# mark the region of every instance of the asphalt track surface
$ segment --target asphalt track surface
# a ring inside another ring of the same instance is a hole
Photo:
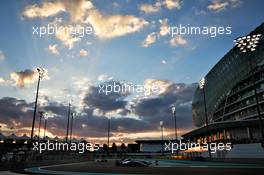
[[[149,174],[176,175],[180,174],[185,175],[264,175],[264,165],[234,163],[207,162],[189,161],[184,161],[160,160],[159,165],[155,165],[148,167],[116,167],[114,161],[102,162],[88,162],[65,164],[55,165],[39,167],[36,167],[25,169],[25,172],[30,173],[38,174],[67,175],[123,175],[136,175]]]

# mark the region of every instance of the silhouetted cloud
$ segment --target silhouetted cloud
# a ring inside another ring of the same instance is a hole
[[[166,87],[164,92],[155,96],[146,96],[137,98],[131,101],[127,98],[130,94],[123,94],[114,92],[107,95],[100,93],[97,86],[89,86],[86,94],[83,100],[84,106],[82,110],[77,112],[76,107],[72,106],[72,112],[77,113],[73,126],[73,132],[75,136],[94,138],[106,137],[107,129],[107,113],[113,112],[113,115],[111,119],[111,130],[112,134],[117,133],[139,133],[156,131],[160,120],[163,120],[167,129],[173,129],[172,115],[170,105],[176,104],[178,126],[181,128],[193,128],[191,117],[191,102],[194,91],[197,85],[193,84],[188,85],[184,84],[169,83],[170,85]],[[10,97],[6,97],[1,99],[0,100],[0,123],[4,123],[9,128],[13,127],[17,129],[22,128],[17,132],[26,132],[26,127],[29,134],[32,121],[34,103],[30,103],[23,100]],[[45,111],[47,119],[48,132],[54,135],[65,136],[66,132],[68,112],[68,104],[64,104],[50,100],[46,97],[46,103],[42,106],[39,107],[38,111]],[[139,116],[137,119],[130,116]],[[100,110],[99,114],[96,110]],[[35,126],[37,127],[37,122]]]
[[[119,110],[123,111],[122,112],[126,111],[127,100],[125,100],[125,96],[126,97],[129,95],[125,93],[121,93],[112,91],[110,92],[106,95],[102,90],[100,92],[100,87],[98,86],[89,86],[89,87],[85,96],[83,100],[83,104],[90,107],[94,109],[97,109],[104,114],[108,112]],[[100,85],[112,85],[115,83],[120,85],[120,83],[116,81],[110,81],[102,84]]]
[[[187,84],[179,84],[173,83],[167,88],[165,92],[157,96],[148,98],[136,99],[132,107],[132,112],[136,115],[140,116],[142,120],[157,124],[162,119],[166,125],[170,128],[174,127],[172,120],[172,116],[171,107],[174,104],[176,107],[177,120],[180,127],[193,127],[191,118],[192,114],[191,109],[191,103],[194,91],[197,85],[195,84],[185,85]]]
[[[12,72],[10,75],[11,79],[14,81],[14,85],[16,85],[18,87],[22,88],[28,85],[32,84],[36,82],[38,78],[38,74],[37,70],[33,70],[27,69],[25,70],[16,72]],[[50,79],[50,77],[48,75],[48,70],[46,69],[41,69],[43,70],[42,74],[43,72],[42,78],[45,79]]]
[[[5,124],[9,128],[13,127],[18,128],[29,126],[31,122],[30,117],[33,113],[33,103],[28,103],[24,100],[20,100],[12,97],[5,97],[1,99],[0,100],[0,122]]]

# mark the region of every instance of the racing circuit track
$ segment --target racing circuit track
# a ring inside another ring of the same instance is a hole
[[[262,175],[264,171],[264,165],[249,164],[233,163],[211,162],[205,162],[182,160],[159,160],[159,165],[152,165],[149,167],[120,167],[116,166],[114,160],[109,160],[106,162],[95,162],[91,161],[87,162],[66,164],[54,165],[38,167],[34,167],[25,169],[26,173],[40,174],[65,175],[115,175],[128,174],[132,175],[147,174],[162,174],[171,175],[177,173],[177,174],[192,175],[190,174],[203,175],[230,175],[242,175],[251,174],[258,175],[256,174]]]

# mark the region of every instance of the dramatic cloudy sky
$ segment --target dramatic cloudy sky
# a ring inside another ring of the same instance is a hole
[[[251,0],[196,0],[192,1],[172,0],[111,0],[107,1],[99,0],[88,1],[82,0],[71,1],[67,0],[22,1],[4,0],[0,6],[0,37],[0,118],[1,132],[8,134],[15,133],[19,135],[30,133],[38,75],[35,69],[39,66],[45,69],[45,74],[40,84],[39,111],[45,111],[48,123],[48,136],[52,137],[57,136],[64,137],[66,132],[68,104],[72,99],[72,111],[76,113],[73,132],[74,136],[79,138],[83,137],[101,143],[106,140],[107,118],[111,118],[111,140],[117,142],[131,142],[136,139],[160,138],[159,121],[164,121],[165,133],[165,138],[173,138],[173,121],[170,109],[171,104],[176,105],[178,125],[180,135],[195,128],[192,122],[191,104],[194,91],[197,87],[197,83],[227,51],[233,47],[233,39],[237,37],[248,33],[263,22],[263,1]],[[212,37],[208,35],[178,35],[171,38],[169,26],[179,26],[180,24],[184,26],[216,26],[231,27],[231,34]],[[33,27],[47,26],[47,24],[66,27],[75,26],[93,27],[93,34],[82,37],[67,33],[59,32],[55,35],[46,35],[42,37],[33,34]],[[147,94],[130,92],[122,93],[113,92],[106,95],[99,91],[101,84],[127,82],[147,87],[158,86],[161,91]]]

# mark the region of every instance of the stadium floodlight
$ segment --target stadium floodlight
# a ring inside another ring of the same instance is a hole
[[[242,37],[240,37],[236,39],[234,39],[235,46],[236,44],[238,48],[244,53],[248,52],[249,51],[253,52],[253,51],[257,50],[254,48],[256,48],[261,36],[263,35],[259,34],[255,34],[251,36],[250,35]]]
[[[72,136],[73,124],[74,117],[76,116],[76,113],[72,112],[71,115],[71,120],[70,133],[70,144],[72,140]]]
[[[42,111],[40,111],[39,114],[39,123],[38,136],[38,142],[40,139],[40,134],[41,124],[42,118],[44,118],[45,113]]]
[[[41,68],[42,67],[37,67],[36,69],[40,77],[41,80],[43,78],[45,73],[45,69]]]
[[[208,119],[207,109],[206,100],[206,95],[204,85],[205,87],[206,79],[203,77],[199,82],[199,87],[202,91],[203,95],[204,111],[205,117],[206,130],[207,134],[207,143],[209,140],[209,134]],[[211,151],[209,147],[208,148],[209,156],[211,159]],[[240,40],[239,38],[238,40]]]
[[[164,125],[163,121],[160,121],[161,137],[162,142],[161,147],[162,156],[163,154],[164,145],[163,147],[164,144],[164,133],[163,135],[164,129]]]
[[[36,69],[38,73],[38,78],[37,89],[35,101],[34,110],[32,123],[31,134],[31,143],[33,142],[33,138],[34,132],[35,122],[37,110],[38,100],[39,91],[40,81],[44,76],[45,70],[43,68],[39,67]]]
[[[261,36],[262,38],[262,34],[252,34],[254,35],[243,36],[245,37],[240,37],[234,40],[235,44],[239,49],[241,52],[247,54],[248,59],[250,68],[251,77],[253,84],[254,92],[254,96],[256,103],[257,114],[259,119],[261,136],[261,144],[264,148],[264,131],[263,127],[261,114],[260,110],[259,101],[257,93],[257,88],[254,76],[254,71],[252,57],[254,57],[253,52],[256,51],[257,45],[259,42]],[[243,44],[241,46],[241,40]]]
[[[71,109],[71,105],[73,101],[74,100],[70,99],[68,105],[68,116],[67,120],[66,135],[66,142],[68,142],[69,138],[68,140],[69,134],[70,121]]]
[[[161,130],[162,142],[163,140],[163,134],[164,122],[162,121],[160,121],[160,126]]]
[[[174,105],[171,106],[172,113],[173,119],[174,117],[175,132],[175,139],[177,142],[177,126],[176,113],[176,106]]]
[[[203,89],[205,84],[205,78],[204,77],[199,81],[199,85],[200,89]]]
[[[44,117],[44,131],[43,140],[45,141],[46,136],[47,124],[47,117]]]
[[[176,109],[175,105],[172,105],[171,110],[172,108],[172,110],[173,115],[176,111]]]
[[[110,113],[106,113],[107,123],[107,130],[108,128],[107,133],[107,145],[108,147],[107,154],[109,154],[110,142],[110,137],[111,123],[111,114]]]

